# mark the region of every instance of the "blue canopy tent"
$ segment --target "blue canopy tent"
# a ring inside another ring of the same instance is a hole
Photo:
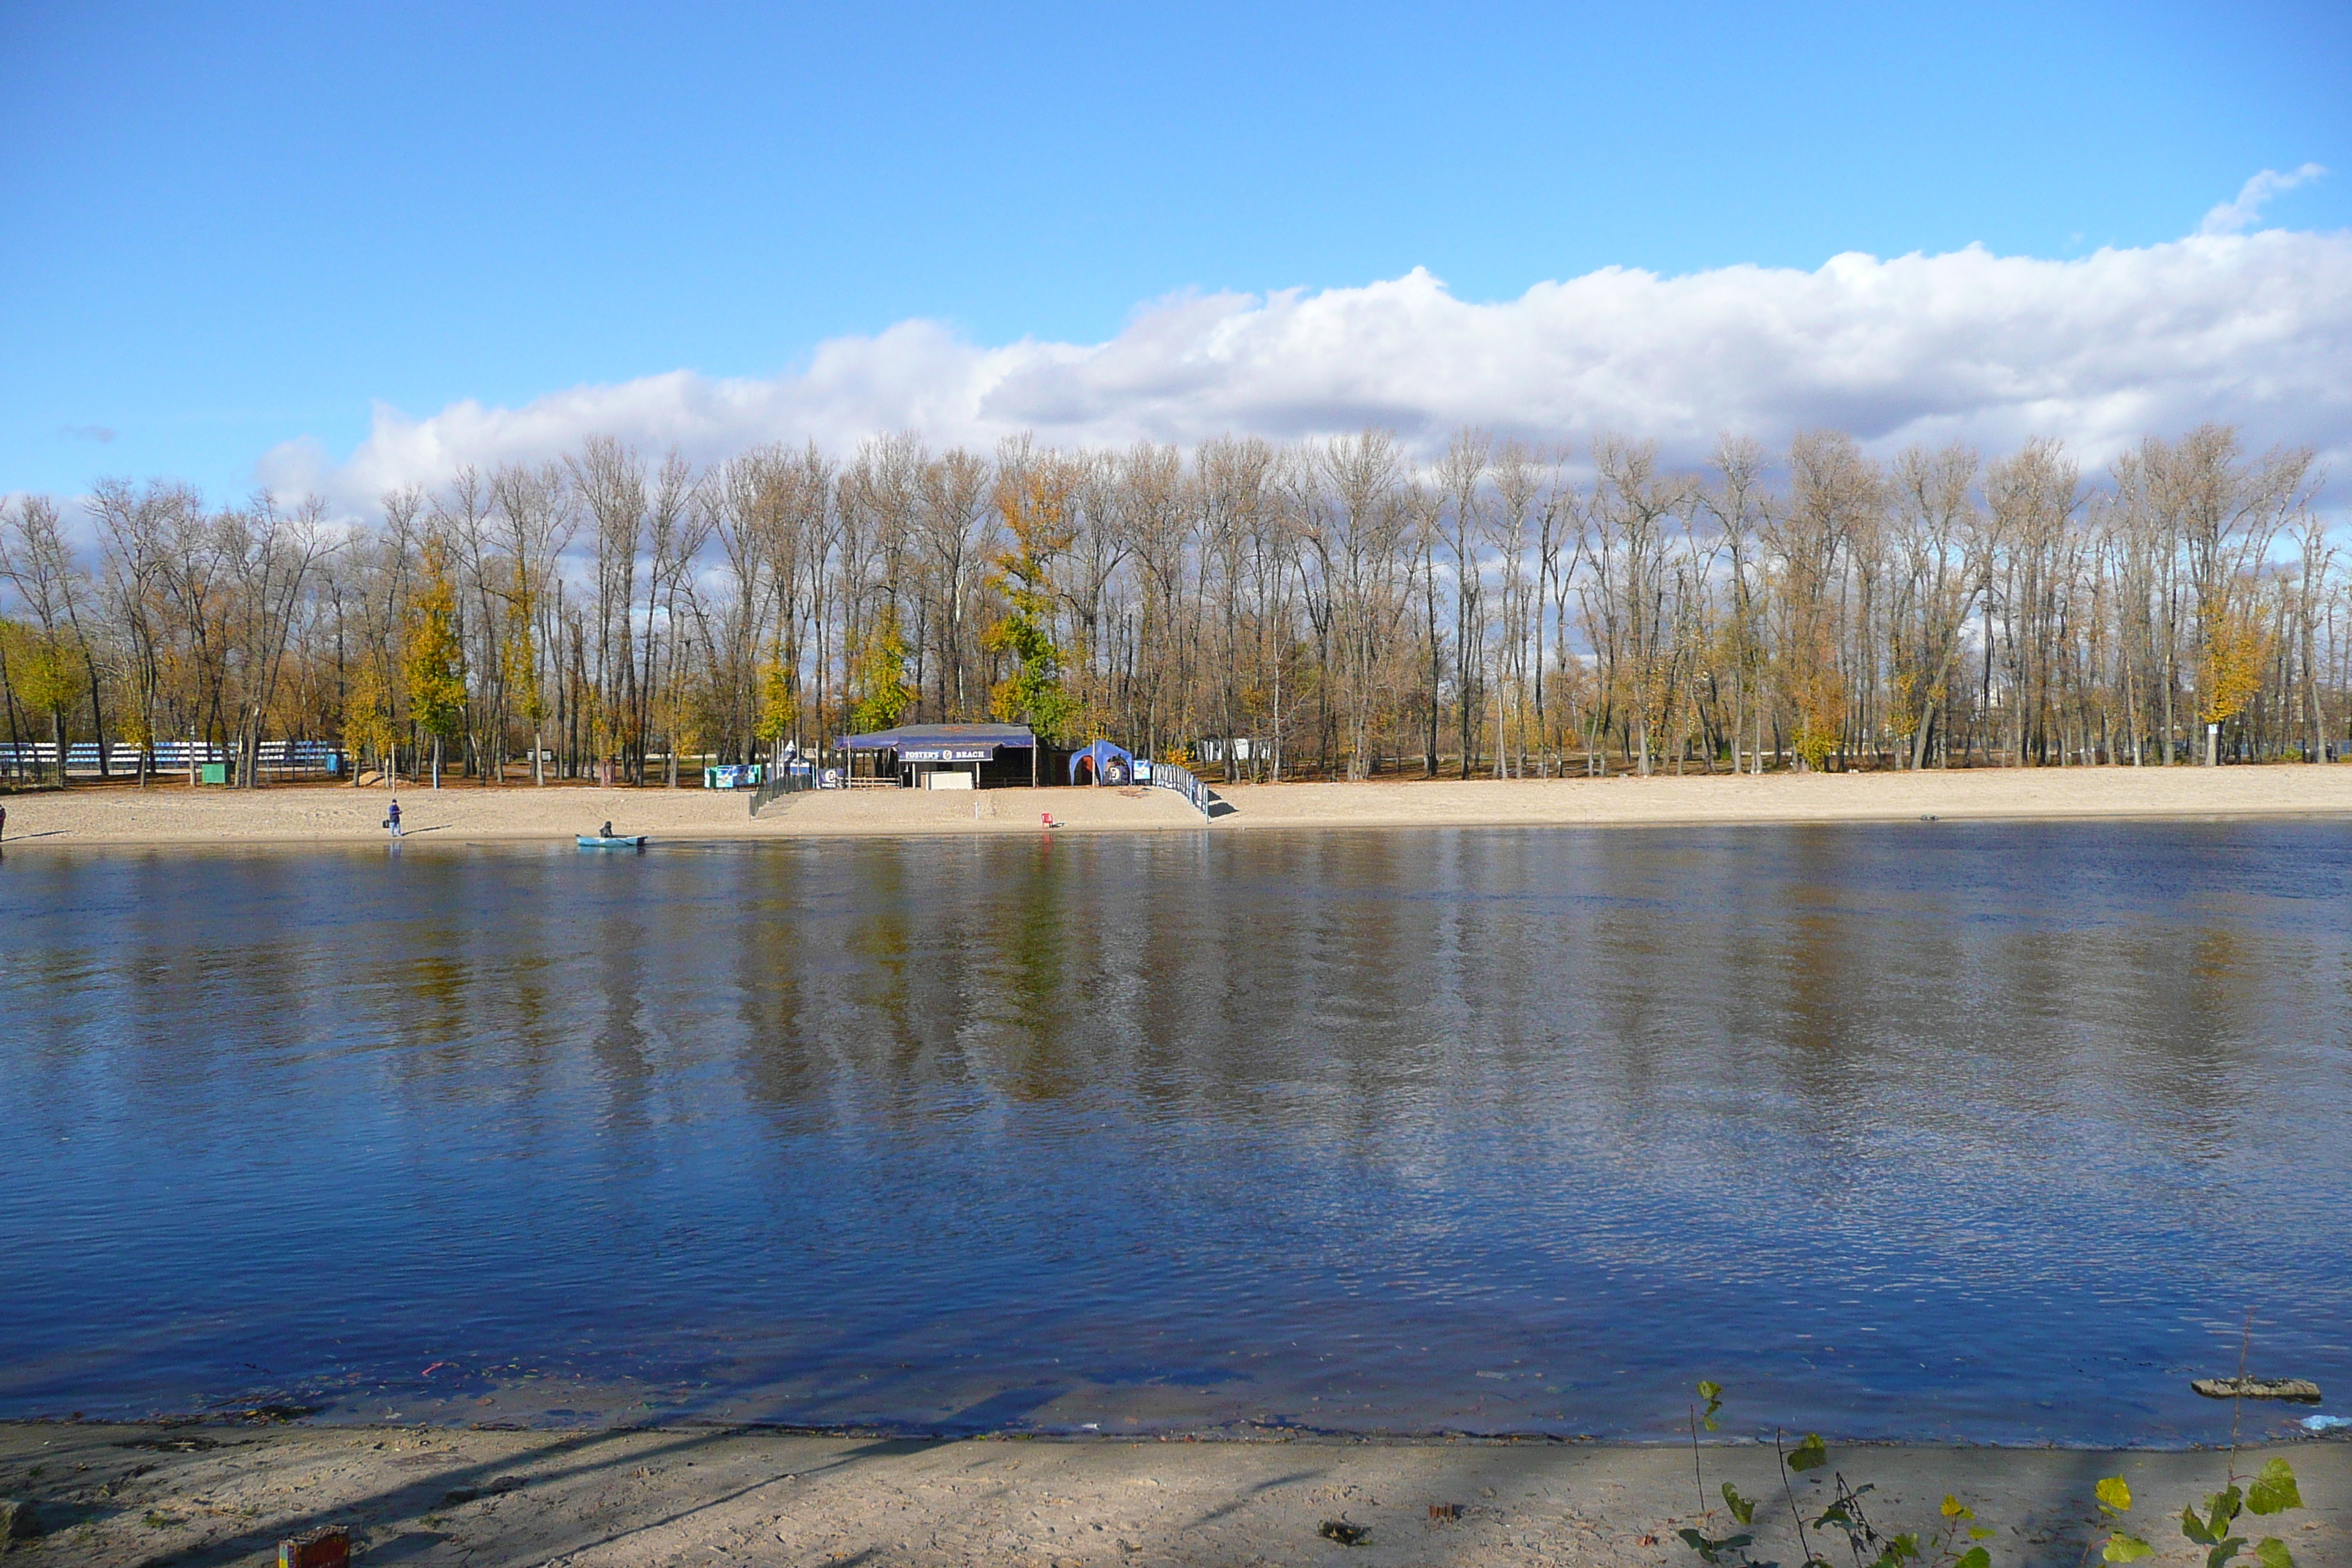
[[[1074,784],[1081,783],[1125,785],[1136,777],[1134,759],[1130,752],[1106,740],[1097,740],[1072,754],[1068,760],[1068,781]]]

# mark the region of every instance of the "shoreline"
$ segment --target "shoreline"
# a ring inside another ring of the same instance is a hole
[[[1758,1499],[1756,1551],[1789,1561],[1798,1552],[1771,1452],[1759,1444],[1708,1444],[1705,1493],[1696,1490],[1688,1447],[1495,1440],[893,1439],[684,1426],[561,1432],[428,1427],[0,1422],[0,1498],[29,1501],[43,1533],[13,1550],[79,1564],[267,1564],[279,1539],[327,1524],[350,1527],[356,1550],[390,1563],[602,1565],[733,1561],[883,1564],[1294,1564],[1342,1560],[1376,1568],[1443,1561],[1587,1565],[1695,1563],[1675,1530],[1733,1532],[1715,1489],[1722,1480]],[[1832,1468],[1793,1480],[1796,1501],[1809,1518],[1827,1504],[1832,1474],[1873,1485],[1872,1515],[1885,1531],[1936,1528],[1946,1492],[1973,1506],[2002,1568],[2079,1561],[2095,1477],[2122,1474],[2136,1494],[2132,1520],[2165,1563],[2182,1557],[2179,1509],[2221,1485],[2227,1460],[2219,1450],[2101,1450],[1866,1444],[1832,1447]],[[2306,1507],[2249,1523],[2283,1538],[2304,1563],[2336,1562],[2352,1541],[2352,1442],[2309,1441],[2238,1450],[2242,1475],[2278,1454],[2294,1466]],[[1368,1530],[1362,1543],[1346,1548],[1320,1534],[1326,1520]]]
[[[746,795],[649,787],[459,784],[401,792],[407,842],[566,844],[607,819],[656,843],[807,841],[834,838],[1045,836],[1044,813],[1055,816],[1054,834],[1223,832],[1343,828],[1771,826],[1907,821],[2236,820],[2352,816],[2352,764],[2277,764],[2218,768],[2090,768],[1826,774],[1716,775],[1213,785],[1213,821],[1167,790],[1061,788],[978,792],[845,791],[786,798],[753,819]],[[383,844],[384,789],[321,784],[279,785],[254,792],[119,784],[10,796],[5,849]]]

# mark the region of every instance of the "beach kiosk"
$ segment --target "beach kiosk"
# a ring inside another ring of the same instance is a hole
[[[1033,731],[1026,725],[994,723],[914,724],[839,739],[835,744],[847,758],[846,781],[850,785],[963,790],[1013,785],[1034,786],[1038,782],[1038,742]]]

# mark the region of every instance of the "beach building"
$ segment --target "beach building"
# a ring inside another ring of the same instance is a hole
[[[1037,737],[1027,725],[998,723],[909,724],[836,740],[835,747],[845,754],[844,783],[850,787],[897,787],[965,790],[1014,785],[1034,787],[1049,777]]]

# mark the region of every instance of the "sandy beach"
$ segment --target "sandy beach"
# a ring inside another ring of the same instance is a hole
[[[452,784],[441,790],[405,787],[399,793],[410,842],[562,841],[611,820],[617,830],[663,840],[1041,833],[1048,812],[1061,831],[1250,831],[1286,828],[1712,824],[1865,821],[2352,815],[2352,765],[2001,770],[1842,774],[1216,785],[1213,822],[1169,791],[1147,789],[824,792],[773,803],[755,820],[747,795],[686,789]],[[142,790],[121,784],[7,797],[7,847],[31,849],[94,845],[284,845],[382,840],[387,794],[381,786],[282,785],[247,793],[173,783]]]
[[[27,1563],[266,1564],[282,1537],[328,1524],[348,1527],[366,1562],[492,1568],[505,1564],[848,1563],[1090,1568],[1097,1564],[1609,1564],[1696,1563],[1675,1531],[1696,1523],[1717,1537],[1733,1531],[1715,1489],[1725,1479],[1757,1499],[1756,1551],[1786,1563],[1800,1555],[1769,1447],[1711,1446],[1705,1454],[1713,1519],[1700,1519],[1689,1449],[1547,1443],[917,1441],[694,1428],[570,1433],[180,1424],[145,1426],[32,1423],[0,1426],[0,1497],[29,1500],[43,1534],[13,1547]],[[1867,1506],[1886,1531],[1933,1529],[1948,1491],[1975,1508],[2001,1568],[2078,1563],[2097,1477],[2125,1476],[2157,1565],[2202,1562],[2179,1532],[2179,1510],[2221,1484],[2222,1453],[1914,1447],[1832,1448],[1832,1470],[1796,1479],[1796,1501],[1809,1519],[1824,1507],[1832,1472],[1876,1486]],[[2242,1476],[2283,1451],[2297,1471],[2305,1510],[2247,1522],[2283,1538],[2303,1565],[2342,1563],[2352,1547],[2352,1443],[2309,1442],[2237,1455]],[[1320,1534],[1327,1520],[1369,1531],[1352,1547]]]

